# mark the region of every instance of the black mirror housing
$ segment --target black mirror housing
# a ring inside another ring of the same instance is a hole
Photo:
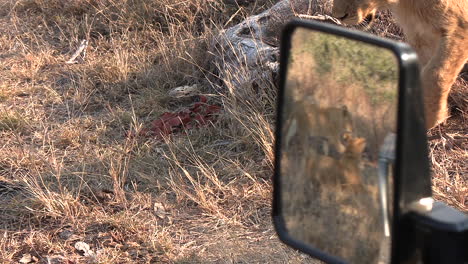
[[[282,141],[284,137],[282,129],[284,125],[281,115],[284,107],[288,60],[290,60],[291,38],[294,32],[299,28],[333,35],[339,38],[348,39],[379,47],[391,51],[398,60],[398,101],[395,160],[393,183],[393,204],[391,205],[393,218],[391,232],[392,247],[391,251],[392,259],[396,259],[404,250],[403,245],[395,242],[404,239],[399,221],[406,212],[411,211],[414,203],[424,198],[432,196],[431,187],[427,142],[423,108],[422,93],[419,82],[419,69],[417,57],[414,51],[406,44],[383,39],[372,35],[328,24],[311,21],[294,20],[285,27],[282,35],[280,65],[280,88],[278,96],[278,114],[276,123],[275,162],[273,205],[273,221],[278,234],[281,240],[290,246],[328,263],[347,263],[344,259],[328,254],[290,236],[286,227],[281,204],[281,164],[280,160],[282,149]]]

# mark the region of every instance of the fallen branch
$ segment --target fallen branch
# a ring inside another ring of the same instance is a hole
[[[272,7],[260,14],[248,17],[242,22],[232,27],[222,31],[214,40],[212,45],[213,49],[211,52],[214,56],[215,60],[214,62],[219,72],[219,78],[223,81],[224,87],[231,89],[245,85],[249,85],[271,79],[279,71],[279,40],[283,26],[290,20],[294,18],[299,18],[312,19],[339,24],[339,21],[327,15],[315,15],[318,13],[323,13],[324,10],[317,9],[326,5],[327,0],[282,0]]]

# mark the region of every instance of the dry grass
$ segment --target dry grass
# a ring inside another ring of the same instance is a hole
[[[0,143],[0,263],[17,262],[25,253],[46,263],[208,263],[260,262],[301,263],[311,261],[282,245],[275,236],[270,221],[272,158],[272,127],[276,89],[270,80],[265,80],[261,87],[232,87],[222,94],[213,95],[214,80],[206,74],[212,67],[206,53],[211,37],[220,28],[235,24],[250,14],[259,12],[274,4],[269,0],[256,1],[241,8],[214,0],[135,0],[131,1],[97,0],[5,0],[0,5]],[[164,111],[176,109],[184,105],[170,103],[166,92],[175,86],[198,84],[211,101],[225,107],[217,122],[164,140],[132,136]],[[86,57],[77,64],[65,64],[83,39],[89,40]],[[94,254],[87,256],[73,247],[78,240],[89,244]],[[445,162],[441,172],[450,171],[451,163]],[[458,192],[461,185],[450,185]],[[454,198],[460,204],[459,195]]]
[[[207,78],[205,69],[212,67],[205,55],[211,37],[219,28],[235,24],[251,13],[257,13],[274,3],[264,0],[241,8],[211,0],[174,1],[95,1],[91,0],[69,1],[13,0],[1,3],[0,72],[0,143],[1,216],[0,263],[16,262],[27,253],[44,262],[48,260],[66,263],[175,263],[212,262],[227,263],[243,261],[302,262],[303,257],[284,246],[275,237],[270,221],[270,178],[272,167],[272,126],[275,92],[274,86],[266,79],[264,87],[235,87],[228,92],[208,97],[211,102],[223,105],[225,109],[216,123],[162,140],[132,136],[163,112],[187,105],[170,103],[166,91],[179,85],[198,84],[207,95],[213,91],[213,78]],[[65,64],[83,39],[89,40],[86,57],[75,64]],[[78,240],[89,244],[95,255],[83,254],[73,247]],[[257,103],[260,98],[265,99],[263,105]]]
[[[451,116],[442,126],[434,128],[429,133],[429,142],[431,154],[431,159],[433,171],[433,189],[435,197],[464,212],[468,212],[468,166],[467,162],[468,158],[468,77],[462,75],[455,84],[449,100],[451,107]]]

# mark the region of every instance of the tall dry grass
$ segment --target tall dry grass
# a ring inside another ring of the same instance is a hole
[[[0,263],[13,263],[30,254],[31,259],[48,263],[205,263],[259,262],[302,263],[310,260],[284,246],[277,240],[270,223],[273,123],[277,87],[268,78],[260,82],[258,87],[235,87],[233,82],[220,93],[215,93],[218,82],[210,57],[206,55],[212,37],[220,29],[236,24],[250,14],[258,13],[274,4],[272,0],[246,1],[242,6],[215,0],[65,0],[5,0],[0,5],[0,227]],[[187,104],[173,101],[166,93],[175,86],[197,84],[212,103],[222,105],[223,111],[215,123],[164,139],[134,136],[162,113],[179,109]],[[83,39],[89,41],[85,58],[79,58],[77,64],[66,64]],[[87,242],[93,255],[75,249],[75,242]]]
[[[276,89],[270,80],[265,80],[260,87],[230,87],[220,94],[213,94],[217,76],[206,76],[213,68],[210,57],[205,56],[212,38],[221,28],[236,24],[250,14],[259,12],[272,5],[273,1],[265,0],[241,6],[211,0],[165,1],[97,1],[91,0],[69,1],[9,0],[1,3],[0,33],[0,191],[0,219],[2,234],[0,241],[0,263],[16,262],[30,254],[33,261],[64,263],[173,263],[254,261],[259,262],[302,262],[304,257],[286,248],[276,239],[270,221],[270,203],[272,159],[272,130]],[[189,105],[172,100],[166,93],[176,86],[197,84],[212,103],[222,105],[224,109],[215,123],[163,139],[134,136],[163,112],[176,110]],[[85,58],[79,57],[76,64],[65,64],[83,40],[89,41]],[[76,242],[86,242],[92,252],[88,254],[75,248]]]

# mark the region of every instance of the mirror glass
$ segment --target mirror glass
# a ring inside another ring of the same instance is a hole
[[[393,52],[384,48],[334,35],[298,27],[292,34],[282,103],[281,124],[280,167],[281,211],[289,237],[328,254],[336,256],[350,263],[388,263],[390,251],[389,209],[392,186],[392,165],[394,157],[398,102],[398,80],[399,64]]]

